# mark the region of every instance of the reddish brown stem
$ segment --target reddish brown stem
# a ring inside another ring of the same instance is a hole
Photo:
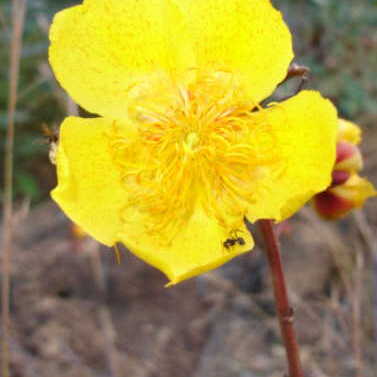
[[[293,324],[294,314],[289,302],[282,263],[280,254],[280,250],[277,238],[274,232],[273,223],[271,220],[260,220],[259,225],[264,238],[267,258],[272,276],[275,299],[277,312],[279,319],[281,331],[286,351],[289,369],[289,377],[302,377],[304,376],[300,360],[299,349]]]

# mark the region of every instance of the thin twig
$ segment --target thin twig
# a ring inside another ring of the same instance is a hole
[[[289,371],[289,377],[304,377],[299,354],[299,348],[293,324],[294,320],[294,313],[289,303],[287,291],[280,253],[280,250],[277,238],[274,232],[273,224],[271,220],[260,220],[259,225],[264,238],[266,253],[272,277],[277,313],[279,318],[280,326],[287,356]]]
[[[297,64],[298,63],[292,63],[289,68],[287,74],[285,78],[280,84],[284,83],[290,79],[294,77],[300,77],[300,78],[309,76],[310,74],[310,68],[306,66]]]
[[[3,32],[7,33],[8,31],[7,25],[6,23],[4,14],[2,9],[0,9],[0,25],[3,31]]]
[[[364,256],[362,250],[356,250],[356,266],[353,279],[354,281],[354,288],[352,294],[352,343],[355,366],[355,377],[362,377],[363,373],[363,354],[362,349],[363,341],[361,321],[362,316],[361,313],[361,308],[363,296],[363,278],[364,260]]]
[[[2,266],[2,377],[9,377],[9,352],[10,330],[10,283],[11,267],[12,245],[12,222],[13,206],[12,202],[13,194],[13,161],[15,112],[17,100],[17,90],[19,78],[19,71],[22,47],[22,37],[26,7],[26,0],[12,0],[12,34],[10,50],[9,92],[8,107],[8,114],[7,131],[5,145],[4,168],[4,199],[3,206],[4,210],[3,225]]]
[[[370,263],[371,261],[373,284],[373,298],[372,296],[373,304],[373,313],[374,335],[375,343],[377,343],[377,238],[374,232],[370,226],[366,218],[364,213],[361,211],[354,211],[354,219],[367,248],[367,252],[369,253]]]
[[[279,85],[280,86],[286,82],[293,78],[298,77],[300,78],[300,82],[295,92],[295,94],[299,93],[300,91],[304,89],[305,83],[306,85],[310,78],[310,68],[307,67],[296,63],[292,63],[289,68],[287,74],[285,78]],[[287,99],[291,97],[289,96],[285,98],[283,99]]]

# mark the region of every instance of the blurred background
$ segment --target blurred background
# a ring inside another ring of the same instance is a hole
[[[50,163],[42,125],[57,126],[74,107],[52,76],[47,60],[48,30],[53,14],[66,7],[81,2],[70,0],[28,0],[22,51],[16,116],[15,165],[14,178],[15,232],[11,296],[12,333],[11,352],[12,377],[84,377],[88,376],[137,377],[173,376],[178,377],[283,377],[285,369],[285,357],[274,309],[270,278],[262,251],[257,247],[251,255],[242,256],[218,270],[168,289],[163,288],[165,280],[162,275],[122,250],[122,263],[117,265],[112,250],[101,247],[74,228],[48,197],[55,184],[55,169]],[[364,209],[334,224],[318,219],[309,206],[279,228],[292,301],[296,309],[296,324],[302,349],[303,362],[308,376],[377,377],[377,293],[373,286],[377,280],[376,251],[377,202],[370,199]],[[318,89],[336,104],[341,116],[360,124],[364,134],[362,149],[365,161],[364,175],[377,185],[377,0],[273,0],[274,4],[282,10],[295,38],[296,62],[309,66],[313,75],[307,87]],[[9,56],[11,31],[11,1],[0,0],[0,193],[2,198],[4,142],[7,120]],[[281,88],[280,95],[291,94],[298,83],[294,80]]]

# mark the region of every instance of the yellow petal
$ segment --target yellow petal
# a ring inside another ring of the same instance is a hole
[[[286,75],[289,64],[293,57],[291,35],[279,12],[272,7],[270,0],[179,0],[179,4],[185,13],[193,41],[194,51],[199,68],[205,68],[209,71],[223,71],[233,73],[243,86],[247,95],[254,103],[258,103],[272,93],[278,83],[282,81]]]
[[[344,119],[339,119],[338,129],[338,133],[337,137],[338,141],[345,141],[351,143],[355,145],[359,144],[361,140],[361,130],[358,125],[354,123]]]
[[[317,92],[311,91],[304,91],[294,97],[280,104],[276,104],[264,111],[256,112],[255,116],[260,118],[261,123],[269,124],[271,137],[274,141],[274,154],[278,156],[273,164],[261,167],[261,177],[256,185],[255,204],[250,206],[247,216],[251,221],[263,218],[282,220],[290,216],[315,194],[326,189],[331,181],[331,175],[335,159],[336,136],[337,128],[337,115],[334,106]]]
[[[164,94],[168,95],[171,82],[180,72],[192,66],[192,53],[185,39],[189,35],[185,32],[180,12],[171,0],[130,0],[126,1],[114,0],[86,0],[84,4],[63,10],[55,16],[50,33],[51,45],[49,53],[50,63],[59,82],[78,103],[90,112],[117,119],[122,119],[133,101],[137,102],[147,96],[154,96],[162,102]]]
[[[117,235],[120,231],[122,226],[120,212],[126,201],[125,191],[121,185],[120,175],[109,151],[109,144],[106,132],[108,132],[111,123],[103,118],[88,119],[68,117],[61,126],[59,146],[57,153],[57,162],[58,184],[51,194],[53,198],[70,218],[94,238],[107,245],[112,246],[117,240]]]
[[[117,161],[114,157],[112,123],[102,118],[88,119],[72,117],[66,119],[61,128],[59,145],[57,154],[58,186],[52,191],[52,196],[66,214],[86,232],[99,241],[109,246],[121,240],[137,256],[164,272],[173,284],[217,267],[238,255],[252,249],[253,242],[247,229],[243,227],[235,234],[227,234],[215,219],[209,218],[201,208],[195,210],[187,222],[175,235],[172,241],[166,240],[166,234],[151,231],[151,217],[130,205]],[[123,136],[129,139],[135,138],[134,129],[124,126],[121,130]],[[230,238],[235,239],[241,237],[245,244],[237,244],[226,248],[223,243]],[[117,121],[117,130],[121,124]]]
[[[171,285],[213,269],[225,263],[236,256],[250,250],[254,244],[250,234],[244,226],[234,235],[227,234],[217,221],[207,216],[206,212],[199,208],[194,211],[191,217],[182,229],[178,232],[170,243],[160,239],[157,234],[151,233],[148,227],[148,218],[131,207],[124,211],[125,231],[120,234],[120,239],[129,249],[133,253],[146,262],[162,271],[169,279]],[[224,242],[230,238],[234,239],[239,237],[244,239],[245,245],[236,244],[228,248],[224,246]]]
[[[109,0],[105,1],[87,0],[84,4],[59,12],[54,19],[51,30],[50,62],[59,82],[78,103],[89,111],[121,120],[126,114],[151,101],[158,102],[156,106],[165,108],[173,101],[172,94],[177,86],[185,85],[195,79],[196,74],[200,77],[225,72],[232,75],[237,84],[242,87],[248,100],[257,103],[269,95],[284,77],[292,57],[291,35],[280,14],[271,5],[269,0],[207,0],[203,1],[182,0],[178,2],[171,0]]]

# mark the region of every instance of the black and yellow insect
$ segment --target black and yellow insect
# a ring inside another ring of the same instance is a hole
[[[50,148],[49,153],[49,158],[52,164],[56,165],[56,154],[58,142],[59,141],[58,136],[58,131],[56,127],[50,127],[43,123],[42,128],[42,132],[46,140],[47,144],[49,144]]]

